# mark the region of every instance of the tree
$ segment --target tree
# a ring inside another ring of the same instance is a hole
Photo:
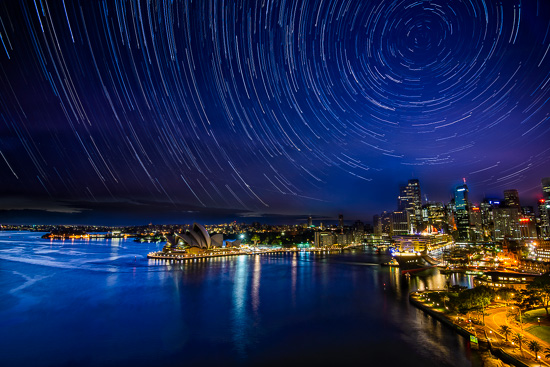
[[[512,332],[513,331],[511,327],[507,325],[501,325],[499,328],[499,332],[505,336],[506,342],[508,342],[508,337]]]
[[[549,313],[550,301],[550,274],[546,274],[536,278],[526,287],[530,290],[534,291],[542,307],[545,309],[547,318],[550,317]]]
[[[512,294],[514,303],[518,310],[519,316],[519,320],[520,328],[522,328],[523,327],[522,322],[522,309],[526,309],[531,301],[529,297],[528,291],[524,290]],[[514,309],[514,307],[511,308]]]
[[[494,298],[495,294],[494,290],[488,287],[484,286],[479,286],[474,288],[461,291],[457,296],[458,297],[453,297],[451,304],[453,308],[457,309],[459,313],[464,314],[476,310],[481,310],[483,317],[483,323],[484,321],[485,307],[490,304]]]
[[[251,242],[252,240],[255,246],[260,240],[260,236],[258,234],[254,234],[251,238]]]
[[[504,302],[505,300],[506,305],[508,305],[508,303],[512,298],[512,294],[514,294],[514,289],[507,287],[503,288],[501,288],[497,290],[497,296],[499,296]]]
[[[517,344],[523,357],[523,352],[522,347],[525,339],[524,335],[519,333],[514,333],[516,334],[512,337],[512,341],[516,344]]]
[[[516,313],[514,309],[510,309],[506,312],[506,316],[507,320],[509,318],[515,318],[516,315],[517,317],[517,311]]]
[[[481,308],[482,312],[483,320],[483,325],[484,323],[485,309],[493,300],[495,296],[495,291],[489,287],[485,286],[479,286],[472,289],[473,301],[477,309]]]
[[[531,341],[529,341],[528,346],[529,350],[531,350],[534,354],[535,352],[535,360],[538,360],[538,353],[542,348],[542,346],[537,341],[533,340]]]

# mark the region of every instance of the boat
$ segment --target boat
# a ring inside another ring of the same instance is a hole
[[[390,261],[380,264],[383,266],[397,267],[399,266],[399,262],[394,258],[393,257]]]
[[[421,252],[395,252],[393,255],[398,264],[402,274],[420,271],[423,270],[434,267],[440,262],[433,258],[428,255],[427,251]]]

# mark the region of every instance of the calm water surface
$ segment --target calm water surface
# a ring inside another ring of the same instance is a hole
[[[470,350],[467,340],[424,314],[408,303],[408,293],[419,288],[442,288],[446,281],[468,285],[469,278],[456,276],[448,278],[432,269],[406,280],[396,270],[379,266],[389,256],[376,254],[368,248],[330,255],[292,254],[230,257],[182,263],[147,260],[146,253],[162,248],[161,244],[141,244],[128,240],[52,241],[40,239],[42,233],[0,232],[0,365],[5,366],[116,366],[269,365],[292,364],[387,366],[481,366],[478,356]]]

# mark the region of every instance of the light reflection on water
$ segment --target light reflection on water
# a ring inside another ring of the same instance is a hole
[[[288,363],[353,365],[367,361],[371,365],[402,366],[477,366],[477,360],[472,361],[467,342],[408,303],[408,292],[418,289],[443,289],[446,283],[468,285],[472,278],[458,275],[441,276],[435,269],[405,279],[398,269],[378,266],[390,258],[367,249],[328,255],[324,254],[296,253],[227,257],[179,262],[146,259],[146,253],[159,249],[159,244],[136,243],[130,240],[47,241],[39,238],[41,234],[29,233],[0,232],[0,291],[4,296],[0,300],[0,354],[5,357],[2,365],[35,366],[73,365],[110,366],[130,363],[135,366],[164,365],[269,364]]]

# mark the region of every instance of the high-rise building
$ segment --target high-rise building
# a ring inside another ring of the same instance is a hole
[[[469,210],[469,202],[468,198],[469,192],[468,188],[466,184],[464,184],[456,187],[455,192],[455,207],[457,211],[460,210]]]
[[[517,209],[504,207],[493,208],[494,228],[494,236],[497,241],[506,239],[515,240],[521,240],[521,234],[519,226],[519,213]]]
[[[543,194],[543,199],[539,201],[540,228],[541,237],[546,238],[550,237],[550,177],[546,177],[541,179],[541,183]]]
[[[392,236],[396,236],[405,235],[409,234],[409,232],[411,225],[411,220],[412,215],[407,211],[398,211],[391,213],[391,228]]]
[[[365,231],[365,227],[364,223],[360,220],[356,220],[354,224],[353,225],[353,230],[359,232],[363,232]]]
[[[515,208],[519,211],[521,208],[519,198],[518,191],[514,189],[509,189],[511,190],[505,190],[504,193],[504,205],[509,208]]]
[[[316,247],[320,247],[331,246],[335,244],[337,240],[337,236],[334,233],[330,232],[324,232],[320,231],[322,232],[315,232],[314,243]]]
[[[541,183],[544,196],[544,197],[546,200],[550,199],[550,177],[546,177],[541,179]]]
[[[442,203],[436,202],[431,202],[423,205],[423,222],[428,224],[434,227],[438,232],[442,231],[445,233],[449,233],[446,219],[446,215],[445,208]]]
[[[481,216],[484,240],[494,239],[494,230],[493,211],[494,205],[492,200],[484,199],[480,205]]]
[[[485,239],[483,228],[483,220],[481,211],[480,207],[475,206],[471,206],[470,211],[470,239],[474,241],[484,241]]]
[[[420,232],[422,229],[422,203],[420,186],[418,178],[409,180],[407,185],[400,187],[400,194],[398,198],[398,211],[407,211],[410,215],[410,223],[411,227],[408,232]]]
[[[312,218],[310,215],[308,218],[308,227],[312,227],[313,226],[312,222]]]
[[[465,183],[456,187],[455,192],[455,199],[456,221],[456,225],[458,233],[458,240],[469,241],[470,239],[470,207],[468,199],[469,190]]]
[[[540,220],[539,224],[540,228],[540,237],[542,238],[546,238],[550,236],[550,220],[549,216],[547,200],[543,199],[540,199],[538,208],[539,210]]]
[[[378,215],[374,215],[373,218],[373,232],[375,236],[381,236],[382,234],[382,221],[380,216]]]
[[[533,240],[537,238],[536,225],[536,220],[534,214],[524,215],[526,214],[520,216],[519,221],[519,227],[520,235],[522,240]]]
[[[343,214],[339,214],[339,225],[338,225],[340,229],[343,229],[344,225],[344,219]]]

